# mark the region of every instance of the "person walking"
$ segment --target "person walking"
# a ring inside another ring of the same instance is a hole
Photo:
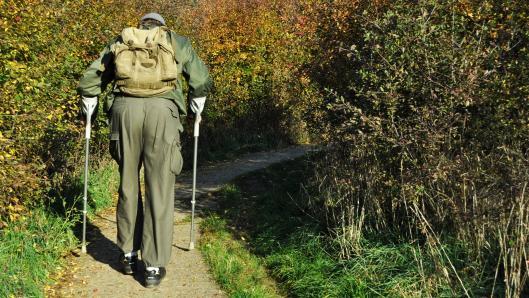
[[[117,210],[117,244],[122,252],[119,258],[124,274],[134,274],[138,268],[138,255],[141,250],[141,258],[145,265],[144,284],[148,288],[159,285],[166,273],[165,268],[169,261],[172,247],[175,175],[179,175],[183,164],[181,152],[180,134],[183,130],[180,117],[187,114],[182,85],[182,78],[186,80],[189,88],[187,96],[191,111],[200,118],[211,84],[207,68],[195,52],[188,38],[180,35],[167,28],[164,18],[157,13],[149,13],[142,17],[137,28],[126,28],[101,52],[100,57],[91,64],[84,73],[78,85],[78,92],[81,97],[81,109],[86,112],[97,104],[99,95],[112,83],[113,88],[107,104],[111,116],[110,153],[119,166],[120,180]],[[142,205],[139,172],[143,165],[145,176],[145,199]]]

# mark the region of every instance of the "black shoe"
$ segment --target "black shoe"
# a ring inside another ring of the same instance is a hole
[[[137,270],[138,256],[134,256],[126,257],[123,253],[120,255],[120,259],[119,261],[121,265],[123,273],[128,275],[132,275]]]
[[[164,267],[160,267],[158,273],[156,273],[155,269],[150,271],[146,270],[144,275],[145,279],[145,287],[147,288],[151,288],[159,285],[161,281],[165,276],[166,274],[166,270]]]

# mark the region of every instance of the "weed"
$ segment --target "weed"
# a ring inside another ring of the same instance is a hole
[[[75,182],[67,189],[67,196],[56,198],[57,203],[46,208],[42,206],[32,211],[17,221],[12,222],[8,227],[0,230],[0,285],[0,297],[20,296],[29,297],[40,297],[44,295],[43,290],[45,285],[52,282],[50,273],[54,272],[53,277],[59,276],[56,271],[64,270],[60,267],[63,262],[62,257],[79,243],[74,233],[77,225],[80,221],[80,211],[82,207],[82,185],[83,177],[69,178],[67,179]],[[90,176],[89,197],[90,214],[94,213],[110,206],[115,200],[118,177],[114,163],[102,161],[95,166]]]
[[[43,288],[45,284],[50,282],[50,273],[61,269],[61,258],[70,250],[74,248],[77,242],[72,231],[73,221],[69,218],[61,218],[50,215],[42,209],[35,209],[26,218],[15,223],[7,229],[2,230],[0,234],[0,276],[0,297],[16,296],[33,297],[43,297]]]
[[[232,297],[279,297],[277,290],[267,276],[266,270],[261,260],[248,252],[245,248],[244,240],[237,240],[232,237],[226,225],[226,221],[216,216],[212,216],[204,220],[201,225],[203,232],[200,242],[200,248],[211,268],[213,275],[222,288]]]
[[[468,262],[468,246],[456,239],[438,238],[437,244],[429,243],[398,241],[398,237],[390,237],[377,233],[362,233],[353,254],[348,258],[343,258],[340,240],[335,234],[326,232],[325,226],[326,222],[300,208],[305,202],[305,190],[299,186],[307,176],[311,162],[297,160],[251,174],[226,187],[218,194],[221,209],[201,223],[206,236],[201,239],[201,249],[220,284],[230,293],[235,293],[233,289],[246,287],[236,276],[254,274],[254,269],[248,261],[243,262],[240,256],[256,259],[276,281],[282,293],[295,297],[419,297],[430,296],[440,297],[462,296],[467,290],[469,294],[481,295],[486,285],[467,278],[474,273],[477,264]],[[447,266],[452,266],[454,271],[446,272]],[[447,272],[452,278],[446,278]]]
[[[97,170],[89,176],[89,186],[88,190],[89,204],[91,208],[91,212],[95,212],[109,207],[116,202],[118,193],[117,191],[119,184],[119,176],[116,163],[112,161],[104,161],[99,164]],[[81,177],[82,182],[83,177]]]

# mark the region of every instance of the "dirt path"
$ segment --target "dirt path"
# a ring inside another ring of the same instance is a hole
[[[176,201],[175,206],[175,224],[173,238],[173,250],[171,260],[167,268],[167,275],[159,287],[152,289],[146,289],[141,284],[141,275],[133,276],[123,275],[119,270],[117,260],[119,253],[119,249],[116,244],[116,227],[114,210],[109,210],[93,218],[87,229],[88,253],[71,259],[64,280],[47,294],[51,296],[68,297],[226,297],[211,277],[207,267],[198,249],[188,251],[189,237],[189,223],[187,219],[190,213],[191,181],[191,175],[188,173],[178,177],[175,186]],[[214,208],[215,203],[207,194],[219,190],[222,186],[241,174],[264,168],[272,164],[299,157],[312,149],[307,146],[296,146],[276,151],[248,154],[232,161],[220,163],[205,167],[199,167],[197,185],[197,215],[209,208]],[[196,238],[200,238],[200,231],[196,229]]]

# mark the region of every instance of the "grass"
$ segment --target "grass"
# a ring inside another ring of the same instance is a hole
[[[310,168],[310,163],[304,160],[296,160],[245,176],[226,187],[218,195],[220,209],[206,218],[201,225],[204,235],[200,241],[200,247],[217,281],[230,297],[267,297],[281,295],[292,297],[421,297],[425,296],[448,297],[461,295],[456,285],[444,284],[432,258],[417,243],[392,243],[380,236],[362,240],[362,251],[349,260],[339,260],[337,251],[339,246],[325,232],[323,223],[303,211],[299,185],[303,182]],[[453,249],[454,257],[461,250]],[[276,286],[270,283],[270,278],[276,281]]]
[[[376,245],[366,248],[362,255],[347,261],[340,261],[332,256],[325,248],[327,246],[325,237],[302,232],[287,245],[265,257],[273,275],[280,280],[292,296],[303,297],[417,297],[429,296],[426,289],[421,288],[421,274],[415,265],[414,254],[415,248],[407,245]]]
[[[117,200],[119,181],[119,174],[117,164],[111,160],[107,160],[102,162],[98,165],[98,169],[94,171],[94,173],[90,174],[89,179],[88,196],[89,200],[90,212],[93,213],[103,210],[113,205]],[[83,183],[83,177],[80,178],[80,183]]]
[[[81,219],[82,197],[83,177],[72,179],[73,183],[68,189],[67,193],[57,199],[58,203],[48,208],[42,206],[23,216],[19,221],[13,222],[6,228],[0,230],[0,297],[44,297],[44,287],[53,283],[53,278],[64,263],[63,257],[76,247],[80,243],[74,233]],[[119,178],[117,174],[117,168],[112,161],[104,161],[97,165],[96,169],[90,174],[89,193],[89,212],[93,214],[110,206],[115,202],[115,196]]]
[[[56,270],[60,270],[61,258],[70,250],[76,246],[77,240],[72,231],[74,221],[70,218],[62,218],[53,216],[42,209],[36,209],[23,219],[11,225],[9,229],[5,229],[0,232],[0,264],[0,297],[43,297],[43,287],[50,282],[50,273]]]
[[[200,243],[200,247],[212,269],[212,273],[219,284],[231,297],[280,297],[278,290],[268,276],[262,260],[251,254],[245,247],[244,240],[237,240],[233,238],[226,225],[226,221],[216,216],[212,216],[205,220],[201,225],[204,232]]]

